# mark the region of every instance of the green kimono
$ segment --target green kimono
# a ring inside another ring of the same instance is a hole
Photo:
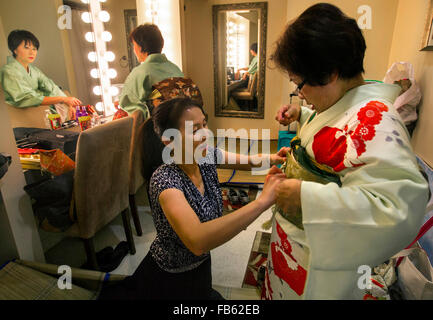
[[[135,67],[129,75],[126,80],[120,96],[119,103],[122,109],[126,111],[130,114],[139,108],[144,114],[146,120],[149,116],[149,112],[146,101],[152,91],[152,85],[171,77],[182,77],[184,76],[181,70],[173,63],[168,60],[164,54],[150,54],[147,58],[141,65]]]
[[[4,91],[6,102],[8,104],[18,108],[26,108],[40,105],[46,96],[52,97],[57,96],[66,96],[62,91],[52,80],[47,77],[37,68],[35,66],[29,65],[29,72],[14,58],[9,56],[7,59],[7,64],[0,69],[0,81]]]
[[[248,71],[247,71],[250,75],[254,75],[257,71],[258,63],[258,57],[256,56],[254,56],[251,61],[249,67]]]

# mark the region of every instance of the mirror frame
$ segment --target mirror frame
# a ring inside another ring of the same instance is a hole
[[[213,29],[213,47],[214,63],[213,67],[214,75],[214,92],[215,114],[216,117],[234,117],[241,118],[264,119],[265,82],[266,56],[267,21],[268,2],[251,2],[249,3],[238,3],[218,5],[212,5]],[[259,45],[259,60],[257,84],[257,101],[258,105],[257,112],[232,110],[223,109],[222,103],[218,94],[218,33],[218,13],[222,11],[243,10],[246,9],[260,9],[260,17],[261,25],[259,29],[260,34]]]

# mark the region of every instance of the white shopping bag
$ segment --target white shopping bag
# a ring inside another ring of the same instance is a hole
[[[278,212],[273,220],[272,231],[269,249],[265,279],[262,289],[262,299],[271,300],[299,300],[303,298],[307,276],[307,272],[309,260],[309,249],[306,244],[305,237],[305,232],[292,224],[285,219]]]
[[[407,62],[395,62],[387,72],[383,81],[386,83],[393,84],[397,82],[404,87],[406,87],[405,80],[409,80],[408,84],[409,88],[403,88],[404,92],[398,96],[394,103],[394,107],[398,112],[406,125],[407,125],[417,120],[417,107],[420,102],[422,94],[420,89],[415,80],[413,64]]]
[[[408,300],[433,300],[433,269],[426,253],[417,243],[413,248],[407,249],[408,253],[401,263],[398,267],[398,283],[405,299]]]

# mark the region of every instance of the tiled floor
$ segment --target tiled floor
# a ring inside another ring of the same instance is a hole
[[[225,244],[211,251],[212,257],[212,269],[213,283],[218,286],[240,288],[242,284],[249,256],[255,235],[257,231],[264,231],[261,225],[272,217],[271,209],[266,211],[247,228]],[[147,253],[154,238],[156,233],[144,189],[143,187],[137,194],[137,203],[139,207],[139,214],[143,232],[141,237],[136,236],[135,229],[132,220],[131,221],[136,249],[136,254],[132,256],[128,254],[116,270],[110,272],[116,274],[129,275],[133,273]],[[83,244],[80,239],[66,238],[62,239],[59,235],[44,232],[40,231],[42,243],[45,250],[47,263],[60,265],[64,264],[73,267],[79,267],[85,263],[86,258]],[[94,239],[96,252],[107,246],[113,246],[126,239],[124,232],[121,216],[120,215],[108,225],[97,233]],[[271,152],[275,152],[277,147],[276,141],[271,141]],[[249,172],[238,172],[237,175],[244,178],[251,174]],[[261,145],[257,151],[261,153]]]
[[[265,212],[244,231],[225,244],[211,251],[212,257],[212,267],[213,283],[220,286],[240,288],[241,287],[253,241],[257,230],[263,231],[262,224],[270,218],[272,214],[270,210]],[[117,274],[129,275],[133,273],[141,261],[147,253],[152,242],[156,235],[152,218],[150,214],[150,210],[145,201],[142,192],[137,195],[139,208],[139,214],[143,232],[141,237],[136,236],[135,229],[131,219],[136,249],[136,255],[127,255],[118,268],[111,272]],[[65,238],[59,242],[59,237],[54,234],[47,234],[41,230],[41,237],[43,241],[44,248],[47,248],[46,255],[47,263],[62,265],[63,263],[72,267],[80,267],[86,260],[84,248],[81,239]],[[125,238],[123,226],[121,217],[120,216],[95,235],[95,249],[98,251],[107,246],[114,246]]]

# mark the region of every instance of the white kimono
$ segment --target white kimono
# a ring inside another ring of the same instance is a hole
[[[341,188],[335,183],[322,184],[303,180],[301,187],[302,220],[305,231],[299,229],[278,214],[274,221],[263,296],[272,299],[362,299],[365,292],[364,288],[358,288],[358,280],[363,275],[358,273],[358,267],[365,265],[372,267],[384,262],[409,244],[415,237],[422,223],[428,198],[428,185],[419,170],[410,142],[409,136],[401,118],[392,106],[401,88],[395,84],[365,84],[347,92],[334,106],[319,114],[307,108],[302,108],[299,136],[303,147],[311,158],[340,176]]]

